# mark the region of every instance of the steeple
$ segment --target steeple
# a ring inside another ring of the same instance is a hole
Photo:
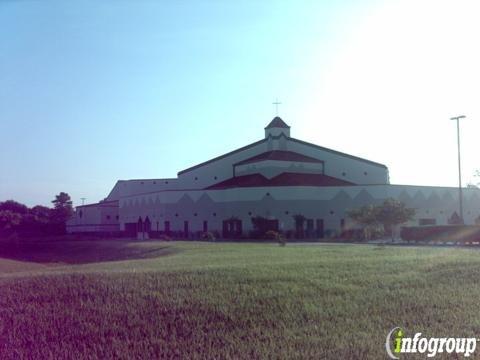
[[[282,133],[286,136],[290,138],[290,126],[287,125],[280,117],[276,116],[265,128],[265,138],[268,138],[269,135],[276,136],[277,136]]]

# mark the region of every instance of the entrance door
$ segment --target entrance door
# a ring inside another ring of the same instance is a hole
[[[319,238],[323,238],[324,236],[324,220],[322,219],[316,219],[316,236]]]
[[[234,232],[236,236],[241,236],[242,234],[242,221],[240,220],[236,220],[234,223]]]
[[[144,232],[149,233],[151,230],[151,222],[148,216],[147,216],[144,223]]]
[[[314,224],[313,219],[307,219],[307,238],[312,238],[314,234]]]
[[[242,235],[242,221],[239,219],[226,219],[228,220],[223,220],[223,237],[225,238],[229,238],[238,237]]]
[[[279,223],[278,219],[268,219],[267,222],[267,227],[266,231],[270,231],[271,230],[277,232],[278,232],[279,227]]]

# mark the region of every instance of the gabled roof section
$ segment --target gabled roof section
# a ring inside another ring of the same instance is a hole
[[[214,158],[205,162],[196,165],[178,172],[178,175],[194,170],[203,166],[214,162],[227,157],[234,154],[248,149],[267,141],[267,139],[263,139],[245,146],[230,152]]]
[[[293,138],[290,137],[289,140],[298,143],[318,149],[324,151],[328,152],[341,156],[367,163],[371,165],[376,166],[383,168],[388,169],[386,165],[362,158],[351,155],[327,148],[307,142]]]
[[[307,156],[294,152],[288,151],[274,150],[272,151],[268,151],[235,164],[236,165],[241,165],[249,163],[253,163],[265,160],[292,161],[298,162],[319,163],[323,163],[322,160],[317,159]]]
[[[321,150],[345,157],[368,163],[368,164],[388,169],[384,164],[379,163],[351,155],[327,148],[317,145],[293,138],[287,137],[283,134],[280,134],[276,136],[270,136],[266,138],[250,144],[230,152],[214,158],[205,162],[196,165],[178,172],[178,175],[194,170],[203,166],[214,162],[227,157],[234,154],[245,150],[260,144],[268,140],[269,138],[274,139],[279,139],[280,137],[284,137],[291,141],[316,148]],[[267,126],[269,126],[278,118],[288,128],[290,127],[284,123],[278,116]]]
[[[317,187],[326,186],[352,186],[356,184],[347,181],[321,174],[316,174],[294,173],[285,172],[276,176],[271,179],[269,179],[260,174],[253,174],[234,177],[213,185],[207,188],[209,190],[218,190],[231,188],[244,187],[295,186],[313,186]]]
[[[81,209],[80,208],[95,207],[113,207],[117,208],[119,203],[119,201],[118,200],[115,200],[111,201],[101,201],[97,203],[88,204],[84,205],[79,205],[75,207],[79,209]]]
[[[276,128],[290,128],[280,117],[276,116],[265,128],[265,129]]]

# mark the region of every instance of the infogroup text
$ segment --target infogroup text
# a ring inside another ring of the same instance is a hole
[[[426,354],[430,359],[440,353],[455,354],[463,354],[464,357],[470,357],[470,355],[474,353],[477,343],[477,338],[456,338],[452,337],[448,338],[429,337],[431,338],[422,337],[422,333],[417,333],[412,337],[406,337],[403,329],[399,327],[395,327],[387,335],[385,344],[387,353],[391,359],[400,359],[399,355],[413,353]]]

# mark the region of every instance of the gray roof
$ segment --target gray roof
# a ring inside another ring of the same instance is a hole
[[[280,117],[276,116],[265,128],[265,129],[276,128],[290,128]]]

